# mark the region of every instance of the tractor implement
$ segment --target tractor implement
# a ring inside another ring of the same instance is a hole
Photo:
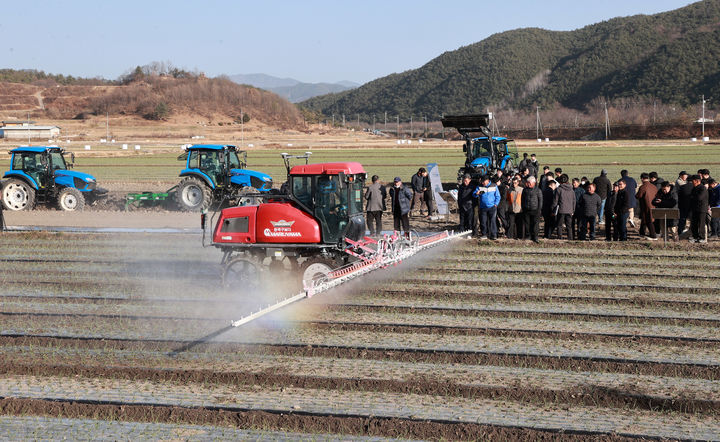
[[[405,238],[395,233],[391,235],[386,235],[378,241],[366,237],[363,241],[349,241],[353,246],[345,251],[352,256],[359,256],[360,260],[329,272],[322,277],[302,281],[304,285],[303,291],[235,321],[231,322],[232,327],[238,327],[295,302],[305,299],[329,290],[375,270],[399,264],[403,260],[408,258],[422,251],[471,234],[471,231],[456,233],[446,231],[429,236]],[[361,249],[365,254],[357,255],[353,250]],[[376,248],[369,247],[369,244],[375,244]]]

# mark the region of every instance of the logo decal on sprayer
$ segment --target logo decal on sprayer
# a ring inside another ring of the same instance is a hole
[[[300,237],[302,236],[300,232],[293,232],[292,227],[295,221],[277,220],[279,221],[270,221],[273,227],[273,229],[268,228],[264,229],[264,235],[270,237]]]
[[[295,221],[290,221],[281,220],[277,221],[270,221],[271,224],[276,228],[283,228],[288,227],[286,228],[291,228]]]

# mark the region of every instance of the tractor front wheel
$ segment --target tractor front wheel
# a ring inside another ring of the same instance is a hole
[[[181,181],[177,188],[175,195],[175,200],[179,208],[184,211],[198,211],[209,208],[212,202],[212,194],[211,190],[204,182],[197,178],[191,177],[187,177]]]
[[[226,263],[223,269],[222,280],[224,288],[237,289],[245,291],[250,291],[259,289],[263,270],[262,263],[257,259],[242,255],[231,259]]]
[[[66,187],[59,192],[57,201],[59,209],[65,211],[82,211],[85,205],[85,200],[83,194],[78,190],[76,188]]]
[[[35,190],[29,185],[23,181],[16,179],[9,179],[2,188],[2,203],[5,209],[13,211],[30,210],[34,208],[36,200],[35,197]]]

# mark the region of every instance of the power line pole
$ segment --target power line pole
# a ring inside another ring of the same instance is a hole
[[[359,113],[357,115],[357,126],[359,131],[360,125],[360,120],[359,122],[360,118]]]
[[[706,101],[703,93],[702,98],[702,136],[704,139],[705,135],[705,105]]]
[[[344,128],[346,124],[345,119],[345,114],[342,114],[342,125]]]
[[[605,139],[608,140],[610,133],[609,116],[606,102],[604,102],[605,116]]]
[[[374,134],[375,132],[375,121],[376,117],[373,113],[373,117],[372,130]]]
[[[536,139],[540,139],[540,135],[539,137],[540,131],[540,127],[539,106],[536,106]]]
[[[398,140],[400,137],[400,129],[399,116],[400,115],[396,116],[397,130],[397,134]]]
[[[411,114],[410,121],[410,138],[412,139],[414,134],[413,133],[413,117]]]
[[[387,111],[385,111],[384,114],[384,131],[387,131]]]
[[[427,120],[427,116],[423,115],[425,125],[424,129],[423,138],[427,138],[428,125]]]

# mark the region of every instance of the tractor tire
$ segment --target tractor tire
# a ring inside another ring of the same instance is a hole
[[[175,201],[181,211],[195,212],[208,209],[212,202],[212,194],[211,190],[204,182],[197,178],[191,177],[187,177],[180,182],[175,193]]]
[[[264,271],[262,263],[257,258],[240,255],[229,260],[224,266],[222,276],[222,281],[223,287],[231,289],[239,289],[247,292],[259,289],[261,286],[263,270]]]
[[[65,211],[83,211],[85,204],[85,199],[82,193],[78,190],[76,188],[66,187],[59,192],[57,200],[58,209]]]
[[[309,258],[301,265],[301,281],[303,284],[308,283],[319,283],[327,281],[328,275],[335,267],[334,261],[323,258]]]
[[[24,181],[16,179],[8,179],[2,187],[2,203],[5,209],[13,211],[31,210],[35,207],[36,201],[36,195],[35,190]]]

